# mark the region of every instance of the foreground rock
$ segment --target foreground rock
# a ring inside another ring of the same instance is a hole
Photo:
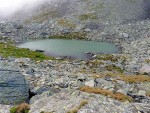
[[[40,99],[37,100],[31,104],[31,109],[29,113],[39,113],[42,111],[49,112],[62,113],[66,113],[66,112],[75,110],[79,113],[110,113],[114,112],[121,113],[147,113],[149,112],[149,108],[150,106],[148,104],[130,103],[127,102],[123,103],[112,99],[108,97],[104,97],[99,95],[85,93],[78,91],[65,90],[61,92],[52,96],[41,96]]]
[[[0,113],[10,113],[10,110],[11,106],[9,105],[1,105],[0,103]]]
[[[24,77],[23,76],[16,68],[16,67],[13,66],[8,64],[0,63],[0,104],[16,104],[27,101],[28,99],[28,93],[29,89],[27,88],[29,88]]]

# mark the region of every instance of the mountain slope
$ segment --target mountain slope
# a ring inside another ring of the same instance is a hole
[[[59,0],[55,0],[51,1],[46,1],[42,3],[36,7],[32,8],[32,14],[30,9],[28,12],[28,9],[24,9],[19,12],[16,13],[14,17],[16,17],[13,19],[29,20],[27,21],[31,20],[33,22],[41,22],[49,20],[54,18],[54,19],[62,17],[64,17],[70,20],[73,20],[79,22],[91,21],[95,21],[109,23],[120,23],[124,22],[141,20],[147,18],[148,18],[149,14],[150,1],[148,0],[101,0],[65,0],[57,1]]]

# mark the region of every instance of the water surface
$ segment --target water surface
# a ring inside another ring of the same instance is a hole
[[[81,59],[85,59],[89,57],[89,54],[85,54],[88,52],[95,53],[93,54],[100,53],[114,53],[118,52],[119,49],[114,44],[106,42],[87,41],[81,40],[73,40],[55,39],[45,39],[43,40],[39,40],[31,41],[18,45],[18,47],[23,48],[28,48],[32,50],[43,50],[45,54],[50,55],[56,57],[61,57],[68,56],[74,58]]]

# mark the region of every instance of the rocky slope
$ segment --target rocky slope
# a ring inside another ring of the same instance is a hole
[[[150,56],[150,31],[149,8],[150,4],[149,0],[74,0],[63,0],[51,2],[46,1],[46,4],[41,4],[29,13],[26,8],[23,13],[18,12],[14,17],[0,22],[0,37],[1,42],[8,42],[13,41],[15,43],[37,38],[48,38],[52,36],[58,37],[63,35],[71,36],[74,32],[73,38],[81,39],[81,34],[87,34],[82,36],[82,39],[88,40],[105,41],[113,42],[123,50],[120,53],[108,55],[102,54],[96,55],[93,60],[86,61],[72,60],[45,60],[41,62],[32,60],[28,58],[13,58],[12,56],[7,58],[1,57],[0,64],[11,65],[13,69],[13,65],[17,66],[19,70],[28,82],[30,90],[29,92],[30,98],[30,109],[29,113],[52,112],[57,113],[74,113],[73,111],[80,113],[110,113],[114,112],[121,113],[149,113],[150,111]],[[0,104],[0,113],[8,113],[11,106]],[[27,88],[26,92],[28,92]]]

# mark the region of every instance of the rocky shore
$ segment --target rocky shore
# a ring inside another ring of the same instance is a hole
[[[62,0],[58,5],[57,3],[51,8],[55,11],[56,7],[61,16],[47,18],[41,22],[37,18],[33,20],[33,18],[27,19],[28,21],[0,21],[0,43],[20,43],[32,39],[58,38],[79,39],[111,42],[120,47],[122,51],[120,53],[112,54],[96,54],[92,60],[85,61],[83,60],[59,59],[45,60],[41,61],[28,58],[17,58],[13,56],[5,57],[1,55],[0,60],[0,113],[10,113],[10,109],[16,104],[25,102],[30,104],[30,108],[29,113],[114,113],[112,112],[121,113],[150,113],[150,21],[146,13],[141,14],[143,7],[138,7],[144,4],[139,0],[135,1],[136,6],[132,7],[134,13],[136,8],[138,8],[137,13],[131,16],[127,16],[125,12],[129,10],[122,11],[125,18],[120,18],[120,12],[118,12],[120,4],[125,3],[124,7],[128,6],[128,2],[126,0],[122,0],[118,3],[118,7],[113,9],[114,13],[112,13],[112,19],[108,18],[108,15],[103,15],[104,21],[98,12],[102,10],[101,14],[106,14],[111,11],[105,9],[105,6],[113,7],[117,1],[113,0],[113,4],[107,5],[110,1],[108,0],[104,1],[93,0],[95,1],[87,0],[74,0],[74,2],[69,0],[65,10],[62,6],[66,0]],[[93,14],[93,13],[97,15],[97,20]],[[88,4],[91,7],[84,7]],[[75,15],[80,18],[74,18]],[[135,2],[129,0],[131,3]],[[100,4],[96,6],[97,2]],[[73,8],[68,9],[69,6]],[[143,10],[149,10],[148,8]],[[95,12],[91,11],[95,10]]]

